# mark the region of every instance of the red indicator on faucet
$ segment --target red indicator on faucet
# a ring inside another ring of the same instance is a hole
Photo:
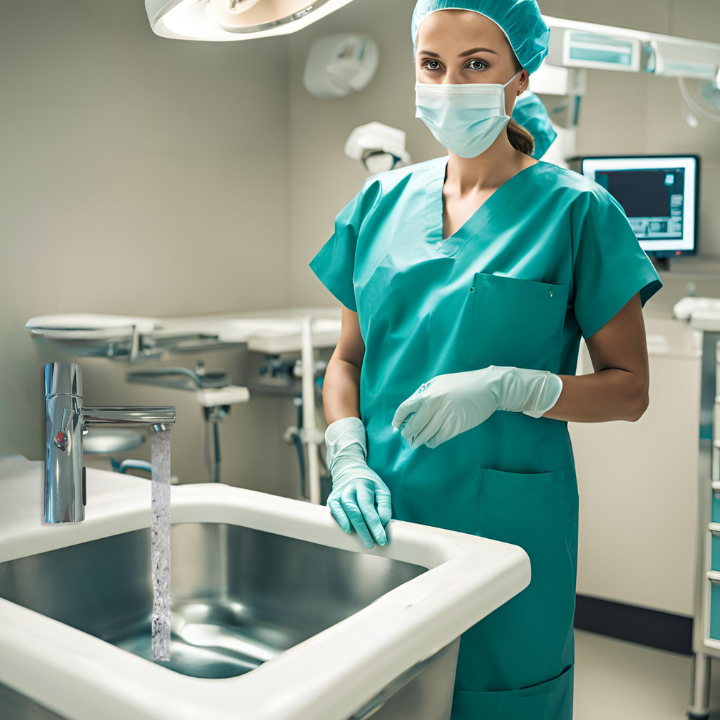
[[[54,443],[59,449],[63,450],[67,447],[68,443],[68,435],[64,432],[60,431],[54,439]]]

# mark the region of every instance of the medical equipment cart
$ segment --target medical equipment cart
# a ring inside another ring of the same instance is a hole
[[[694,658],[691,702],[687,716],[696,719],[709,717],[711,658],[720,658],[720,412],[720,389],[718,382],[720,367],[720,301],[716,313],[702,312],[692,313],[691,326],[702,333],[702,366],[699,443],[699,492],[697,554],[695,581],[695,612],[693,632],[693,648]]]

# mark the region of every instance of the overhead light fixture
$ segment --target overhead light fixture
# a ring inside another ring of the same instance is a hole
[[[166,38],[202,41],[238,41],[294,33],[350,3],[353,0],[146,0],[146,8],[152,29],[158,35]]]
[[[546,63],[554,66],[634,72],[644,71],[658,76],[718,81],[720,65],[720,44],[635,30],[544,16],[545,22],[551,29],[550,48]]]
[[[551,64],[569,67],[634,72],[639,72],[641,65],[642,45],[639,39],[595,32],[581,31],[570,29],[564,29],[559,33],[552,33],[548,60]]]
[[[648,58],[646,68],[648,72],[667,77],[672,77],[715,81],[717,76],[717,64],[720,60],[720,54],[717,48],[708,48],[701,46],[691,46],[676,42],[669,42],[658,39],[654,39],[649,42]]]

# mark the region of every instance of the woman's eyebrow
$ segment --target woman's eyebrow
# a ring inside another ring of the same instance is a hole
[[[458,57],[466,57],[477,53],[484,52],[495,54],[497,54],[497,52],[489,48],[476,48],[464,52],[459,54]],[[438,58],[442,57],[437,53],[426,50],[420,50],[417,55],[426,55]]]
[[[465,57],[481,52],[486,52],[494,54],[498,54],[495,51],[489,48],[485,48],[479,47],[481,48],[476,48],[459,54],[459,57]]]

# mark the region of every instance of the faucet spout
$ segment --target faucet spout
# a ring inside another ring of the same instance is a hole
[[[84,425],[133,425],[152,426],[164,424],[172,424],[176,422],[176,412],[174,407],[84,407],[82,412]]]
[[[85,474],[83,463],[82,440],[84,428],[89,425],[141,425],[159,431],[176,422],[176,411],[174,407],[87,407],[83,406],[81,367],[74,363],[50,363],[45,366],[46,438],[44,486],[44,518],[47,523],[82,522],[85,516],[86,495]]]

